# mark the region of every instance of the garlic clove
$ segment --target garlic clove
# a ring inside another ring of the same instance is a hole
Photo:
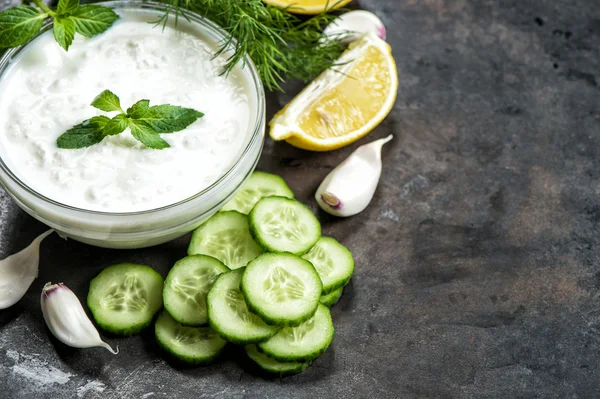
[[[79,348],[102,347],[114,354],[118,354],[118,347],[116,351],[109,345],[102,340],[97,330],[88,317],[83,308],[80,301],[72,291],[62,283],[56,284],[49,283],[44,286],[41,296],[41,305],[44,319],[48,327],[52,333],[58,340],[67,345],[72,347]]]
[[[370,33],[374,33],[384,40],[386,39],[386,30],[382,21],[374,14],[368,11],[360,10],[345,13],[331,22],[324,30],[324,36],[333,38],[337,37],[341,37],[343,43],[349,43],[356,40],[365,34]]]
[[[25,294],[35,279],[38,275],[39,265],[39,254],[41,242],[55,230],[48,230],[33,240],[31,244],[23,250],[0,261],[0,309],[5,309],[17,303]]]
[[[382,169],[381,152],[383,146],[394,137],[391,135],[361,146],[354,151],[351,155],[328,174],[319,187],[315,195],[316,201],[325,212],[337,216],[345,217],[352,216],[361,212],[367,207],[373,197],[379,181]]]

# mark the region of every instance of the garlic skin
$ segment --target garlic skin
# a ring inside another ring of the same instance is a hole
[[[5,309],[17,303],[25,294],[35,279],[38,275],[39,265],[39,254],[41,242],[55,230],[48,230],[33,240],[31,244],[23,250],[8,257],[0,261],[0,309]]]
[[[334,216],[347,217],[355,215],[363,211],[371,201],[377,187],[380,177],[382,168],[381,151],[383,146],[394,137],[391,135],[361,146],[354,151],[351,155],[328,174],[319,187],[315,195],[316,201],[324,211]]]
[[[45,322],[52,333],[58,340],[67,345],[72,347],[79,348],[102,347],[114,354],[119,353],[102,340],[97,330],[86,314],[79,300],[73,292],[62,283],[52,285],[49,281],[44,287],[41,296],[41,306]]]
[[[368,11],[360,10],[347,12],[334,20],[324,29],[323,33],[325,37],[346,36],[342,38],[342,43],[349,43],[356,40],[367,33],[374,33],[382,39],[386,40],[386,30],[382,21],[374,14]]]

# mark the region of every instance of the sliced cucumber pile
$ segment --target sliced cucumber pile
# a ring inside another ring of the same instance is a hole
[[[164,310],[155,322],[155,336],[160,346],[175,358],[191,364],[206,364],[215,360],[228,342],[244,345],[247,356],[262,370],[282,376],[299,373],[306,369],[312,361],[326,351],[333,339],[334,329],[329,308],[339,300],[354,271],[354,261],[350,250],[331,237],[321,237],[321,226],[310,209],[296,200],[286,183],[278,176],[256,171],[237,195],[219,212],[194,231],[187,256],[174,264],[163,285],[163,278],[149,266],[124,264],[108,267],[92,280],[87,303],[100,327],[115,334],[132,335],[148,325],[164,304]]]
[[[241,189],[221,210],[226,211],[233,210],[248,215],[255,205],[261,198],[269,196],[278,196],[294,198],[294,195],[286,183],[280,176],[264,172],[255,171],[246,182]]]
[[[149,266],[125,263],[109,266],[91,281],[87,300],[87,304],[99,326],[105,330],[118,335],[131,335],[138,332],[151,323],[154,316],[162,307],[163,278]]]
[[[227,211],[225,212],[219,212],[194,231],[191,242],[188,249],[188,255],[205,254],[218,259],[229,268],[233,270],[245,266],[250,261],[260,255],[263,251],[250,235],[247,216],[235,211]]]
[[[308,207],[296,200],[278,196],[261,198],[249,214],[250,222],[250,231],[259,245],[269,252],[287,252],[299,255],[304,254],[313,247],[321,235],[321,227],[316,217]]]
[[[176,358],[185,362],[192,364],[206,364],[211,362],[217,358],[225,346],[227,342],[209,327],[193,327],[183,326],[175,321],[166,311],[163,311],[158,318],[155,325],[155,336],[160,346]]]
[[[323,293],[328,294],[346,285],[350,279],[354,271],[354,262],[352,254],[349,250],[334,239],[330,237],[321,237],[308,253],[302,257],[311,262],[317,271],[323,284]]]
[[[174,320],[181,324],[189,326],[199,326],[208,322],[206,299],[209,290],[219,275],[230,270],[222,262],[212,257],[204,255],[193,255],[182,259],[174,264],[166,279],[163,294],[164,306]]]
[[[313,316],[317,308],[322,291],[322,283],[315,269],[311,263],[299,257],[289,254],[263,254],[248,264],[243,274],[240,287],[250,310],[269,323],[279,325],[298,325]]]
[[[266,340],[278,332],[280,327],[266,324],[262,319],[249,311],[239,287],[245,269],[237,269],[237,270],[222,274],[217,280],[211,288],[207,298],[208,306],[208,315],[211,327],[230,342],[238,344],[247,344],[261,342]]]
[[[251,359],[263,370],[270,373],[276,374],[280,376],[291,375],[300,373],[308,367],[310,363],[308,362],[280,362],[259,351],[256,345],[246,345],[245,350],[247,355]]]

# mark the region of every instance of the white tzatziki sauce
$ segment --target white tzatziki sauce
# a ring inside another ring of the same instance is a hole
[[[120,10],[120,19],[106,32],[92,39],[85,39],[79,34],[67,53],[56,43],[50,30],[41,35],[14,59],[0,80],[0,157],[13,174],[31,189],[56,202],[82,209],[107,212],[133,212],[154,209],[176,203],[193,196],[212,184],[231,168],[249,141],[252,106],[255,96],[250,90],[250,78],[243,69],[237,68],[227,76],[221,75],[224,58],[212,59],[218,46],[205,33],[180,20],[178,28],[155,26],[147,22],[156,20],[156,16],[139,11]],[[150,99],[150,105],[168,104],[193,108],[206,115],[183,131],[160,135],[172,147],[161,150],[149,149],[133,138],[128,130],[119,135],[105,138],[101,143],[82,149],[58,149],[56,139],[70,128],[96,115],[113,116],[117,113],[106,113],[89,106],[94,98],[106,88],[118,95],[123,109],[142,99]]]

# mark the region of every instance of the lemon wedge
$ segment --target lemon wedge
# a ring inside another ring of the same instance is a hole
[[[323,13],[326,11],[342,7],[350,2],[352,0],[263,0],[266,4],[281,8],[286,8],[289,12],[297,14],[313,15]]]
[[[295,147],[315,151],[328,151],[340,148],[350,144],[364,136],[381,123],[392,109],[397,96],[398,80],[396,65],[389,45],[372,32],[350,44],[349,48],[337,61],[338,66],[326,71],[311,83],[270,121],[270,136],[277,141],[284,140]]]

